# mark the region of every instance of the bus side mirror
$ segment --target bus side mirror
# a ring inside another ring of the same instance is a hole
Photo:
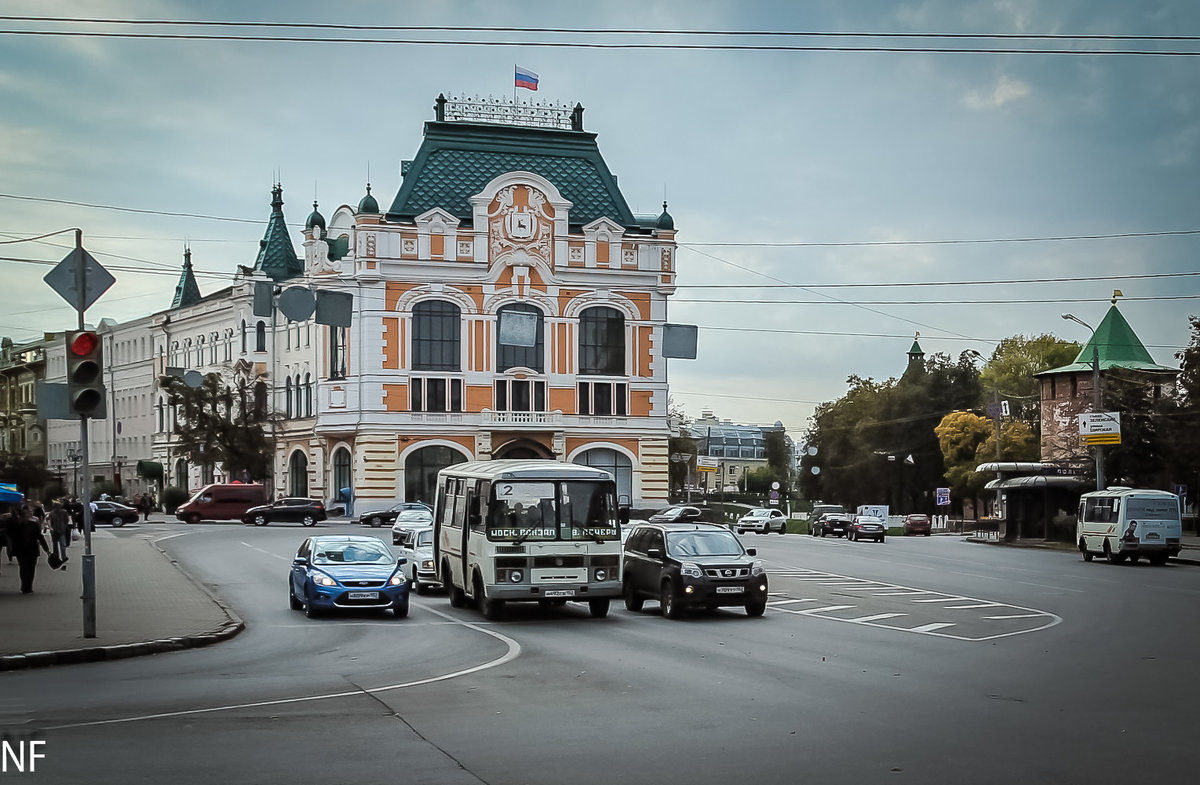
[[[630,510],[627,506],[619,507],[619,519],[621,524],[627,524],[630,520]]]

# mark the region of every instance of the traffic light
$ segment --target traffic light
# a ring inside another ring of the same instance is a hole
[[[103,383],[103,356],[100,336],[94,330],[70,331],[66,335],[66,367],[68,406],[72,414],[89,417],[102,413],[105,400],[105,389]]]

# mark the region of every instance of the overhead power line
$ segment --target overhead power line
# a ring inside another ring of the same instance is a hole
[[[1022,237],[1004,238],[909,240],[856,241],[836,242],[811,241],[761,242],[696,242],[678,243],[682,247],[836,247],[907,246],[1047,242],[1119,239],[1131,238],[1191,235],[1200,234],[1200,229],[1187,229],[1150,232],[1135,232],[1103,234]]]
[[[40,37],[88,38],[151,40],[229,41],[330,44],[366,44],[412,46],[507,47],[633,51],[638,50],[795,52],[966,54],[1184,57],[1200,56],[1200,51],[1121,48],[1005,48],[989,47],[767,44],[629,42],[609,43],[590,41],[495,40],[351,37],[249,34],[107,32],[90,30],[0,30],[0,35]],[[953,34],[917,35],[911,37],[937,39],[954,38]]]

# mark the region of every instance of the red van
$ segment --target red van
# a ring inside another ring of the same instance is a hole
[[[198,523],[203,520],[240,520],[250,508],[264,504],[267,500],[265,485],[259,484],[210,484],[201,489],[189,500],[176,509],[176,518],[187,523]]]

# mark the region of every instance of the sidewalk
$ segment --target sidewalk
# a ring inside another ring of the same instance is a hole
[[[0,555],[0,670],[113,659],[201,646],[233,637],[244,628],[243,622],[145,536],[118,536],[105,527],[95,530],[92,541],[96,568],[96,638],[84,639],[81,566],[84,549],[82,539],[70,546],[66,571],[49,569],[43,556],[38,566],[32,595],[20,594],[17,564]]]
[[[1048,542],[1038,539],[1026,539],[1010,542],[994,537],[970,535],[963,538],[968,542],[1015,547],[1043,548],[1074,551],[1075,547],[1071,543],[1057,542]],[[1181,539],[1182,550],[1179,556],[1170,558],[1168,563],[1180,563],[1192,565],[1200,565],[1200,536],[1184,534]]]

